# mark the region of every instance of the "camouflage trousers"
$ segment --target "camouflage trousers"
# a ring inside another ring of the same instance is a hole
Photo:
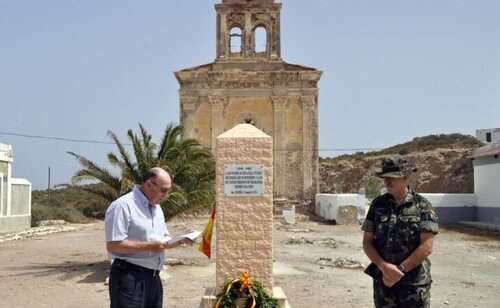
[[[390,288],[384,285],[381,279],[374,279],[373,290],[374,288],[374,299],[375,307],[380,308],[396,307],[405,308],[430,308],[430,289],[431,285],[429,284],[421,286],[417,286],[401,285],[397,284]]]

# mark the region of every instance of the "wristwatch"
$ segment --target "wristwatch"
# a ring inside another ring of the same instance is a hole
[[[405,273],[405,268],[403,264],[401,264],[397,266],[397,269],[401,271],[403,273]]]

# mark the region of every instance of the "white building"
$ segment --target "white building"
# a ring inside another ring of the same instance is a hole
[[[477,210],[477,220],[487,222],[500,222],[500,161],[499,157],[500,153],[500,142],[486,146],[479,149],[475,150],[472,156],[474,169],[474,191],[476,196]]]
[[[491,143],[500,142],[500,128],[495,128],[491,129],[477,129],[476,132],[476,138],[484,142]]]
[[[13,161],[12,146],[0,143],[0,227],[0,231],[8,231],[17,229],[28,228],[31,226],[31,183],[25,179],[12,178],[11,173],[11,165]]]

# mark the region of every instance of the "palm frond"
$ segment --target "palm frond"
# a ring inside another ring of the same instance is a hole
[[[122,173],[132,172],[135,168],[135,163],[132,161],[128,152],[125,148],[122,143],[114,132],[110,131],[108,131],[108,135],[115,143],[118,148],[118,151],[121,158],[121,162],[125,168],[123,169],[122,167]],[[128,175],[133,176],[133,173]]]
[[[117,194],[116,191],[105,187],[100,187],[90,186],[86,185],[88,186],[81,186],[80,189],[91,193],[99,196],[103,198],[110,203],[117,199],[122,194]]]
[[[153,167],[159,166],[166,170],[172,177],[174,190],[161,205],[168,220],[177,215],[213,206],[215,198],[213,183],[215,178],[215,163],[211,152],[203,148],[196,139],[182,137],[183,129],[180,125],[168,124],[165,129],[158,145],[154,143],[152,137],[141,123],[139,123],[139,133],[135,134],[130,128],[127,132],[127,137],[131,142],[133,150],[133,158],[114,132],[108,130],[107,134],[117,146],[117,153],[109,152],[107,158],[109,163],[120,170],[120,176],[115,176],[108,170],[99,166],[90,160],[72,152],[67,152],[76,157],[82,168],[73,175],[72,181],[75,185],[87,180],[96,180],[102,183],[102,187],[85,187],[85,190],[100,196],[111,202],[119,196],[131,190],[135,184],[140,184],[145,173]]]

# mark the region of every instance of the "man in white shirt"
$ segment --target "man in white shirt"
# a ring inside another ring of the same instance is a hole
[[[109,292],[110,296],[110,307],[142,307],[162,307],[163,301],[163,287],[159,275],[164,263],[164,250],[175,247],[183,243],[193,243],[189,238],[173,244],[167,244],[165,240],[169,235],[164,216],[160,203],[166,199],[171,189],[172,181],[168,173],[160,167],[154,167],[144,176],[143,183],[139,186],[135,186],[133,190],[111,203],[106,212],[105,221],[106,247],[110,257],[113,261],[110,272]]]

